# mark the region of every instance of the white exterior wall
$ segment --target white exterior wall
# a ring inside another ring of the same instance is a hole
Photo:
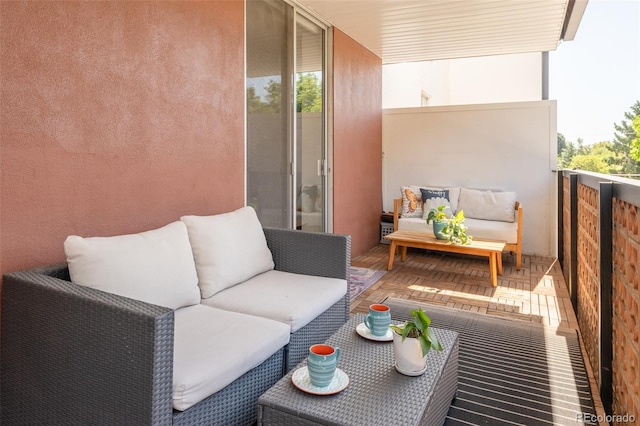
[[[520,54],[411,63],[383,65],[383,87],[382,98],[383,108],[421,107],[421,94],[424,90],[430,97],[429,106],[530,101],[537,101],[542,99],[542,53]]]
[[[405,185],[458,186],[516,192],[523,207],[523,252],[530,255],[556,256],[557,248],[556,185],[556,138],[556,101],[537,101],[512,103],[394,109],[384,109],[383,114],[383,207],[385,211],[393,211],[393,198],[400,198],[400,187]]]

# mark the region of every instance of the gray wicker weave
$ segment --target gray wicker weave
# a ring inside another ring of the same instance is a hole
[[[348,272],[350,265],[350,236],[332,234],[329,239],[327,234],[297,231],[293,233],[286,230],[271,228],[264,228],[265,233],[269,247],[274,257],[275,268],[280,271],[348,280]],[[318,342],[323,342],[344,324],[349,318],[350,299],[348,290],[343,299],[338,302],[313,321],[292,334],[286,350],[285,368],[287,372],[306,357],[309,346]]]
[[[185,411],[179,412],[172,409],[172,384],[174,315],[173,310],[71,284],[66,263],[7,274],[3,278],[2,307],[2,339],[0,349],[0,424],[5,425],[47,424],[82,425],[100,424],[119,425],[217,424],[222,425],[251,424],[256,421],[256,399],[282,376],[287,362],[285,356],[297,354],[306,341],[326,336],[325,327],[336,329],[348,319],[348,304],[339,303],[291,337],[290,347],[286,347],[224,389]],[[298,231],[265,229],[268,244],[273,253],[276,268],[280,270],[346,279],[350,256],[350,237],[328,234],[310,234]]]
[[[337,366],[350,377],[349,387],[336,395],[324,396],[311,395],[297,389],[291,382],[292,371],[258,399],[258,425],[412,425],[419,424],[433,426],[443,424],[451,402],[455,396],[457,388],[458,346],[458,333],[449,330],[433,329],[445,348],[442,352],[430,351],[428,355],[428,370],[420,377],[409,377],[398,373],[394,366],[393,343],[369,341],[357,335],[354,328],[363,320],[363,315],[358,314],[351,318],[341,329],[328,339],[327,343],[342,347],[342,356]],[[306,365],[304,360],[299,366]]]

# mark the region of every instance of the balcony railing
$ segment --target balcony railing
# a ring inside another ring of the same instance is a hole
[[[563,170],[558,173],[558,253],[589,360],[593,368],[606,414],[640,417],[640,394],[637,387],[637,380],[640,374],[640,181],[595,173],[570,170]]]

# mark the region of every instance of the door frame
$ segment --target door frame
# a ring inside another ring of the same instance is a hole
[[[322,219],[324,232],[329,233],[333,232],[333,136],[333,26],[324,19],[295,0],[279,0],[293,8],[293,53],[292,62],[294,75],[291,83],[295,86],[296,61],[296,38],[297,32],[296,17],[300,15],[322,28],[324,34],[323,41],[324,45],[323,50],[323,119],[324,125],[323,131],[324,137],[322,150],[324,167],[322,179],[324,191],[322,203]],[[288,173],[290,210],[289,227],[295,230],[296,220],[297,187],[296,176],[296,156],[297,120],[295,119],[296,93],[295,87],[291,87],[292,96],[289,111],[293,119],[290,120],[288,156],[290,160]],[[248,154],[247,109],[246,88],[244,94],[244,176],[244,194],[245,206],[248,205]],[[246,11],[246,3],[253,0],[244,0],[244,23],[245,27],[244,54],[244,82],[247,80],[247,30]]]

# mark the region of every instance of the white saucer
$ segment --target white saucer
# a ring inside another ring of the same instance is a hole
[[[345,372],[338,368],[336,368],[335,374],[331,382],[328,386],[322,387],[315,386],[312,384],[308,374],[308,368],[305,366],[296,370],[291,377],[293,385],[304,392],[316,395],[330,395],[338,393],[345,389],[349,384],[349,377]]]
[[[402,374],[409,376],[419,376],[425,373],[427,369],[427,367],[426,365],[424,369],[417,371],[407,371],[403,370],[398,367],[398,366],[396,362],[395,365],[396,370]]]
[[[356,332],[361,336],[367,339],[377,341],[393,341],[393,333],[390,327],[384,336],[379,336],[373,335],[368,327],[364,323],[360,323],[356,328]]]

